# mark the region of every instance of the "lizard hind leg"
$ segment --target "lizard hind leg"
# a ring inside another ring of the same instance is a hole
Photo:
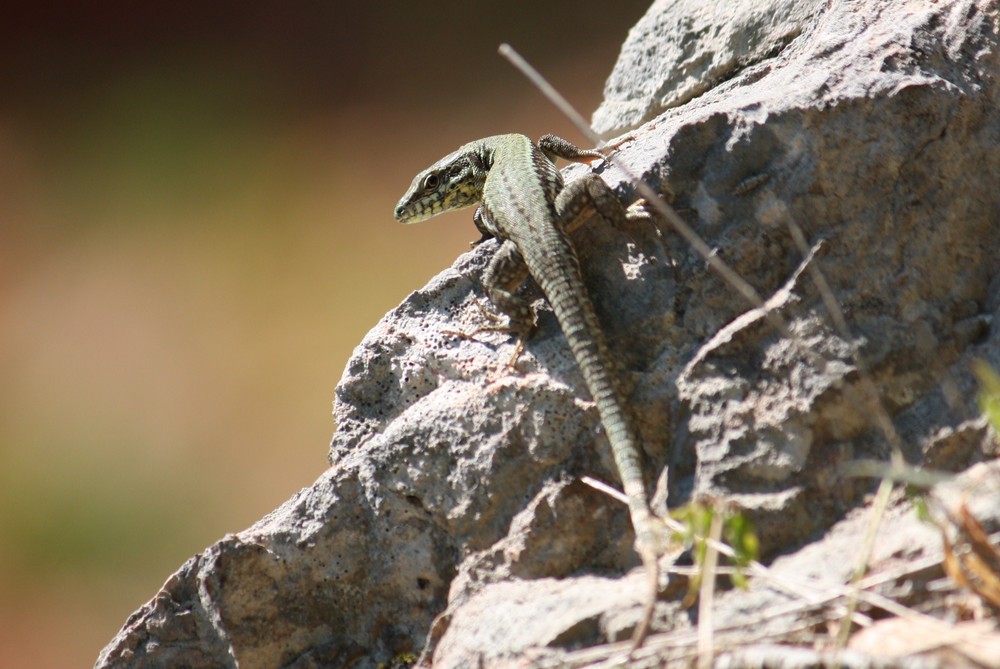
[[[614,192],[597,174],[590,173],[572,181],[561,191],[556,200],[556,208],[565,231],[570,235],[585,223],[592,214],[598,214],[631,241],[636,248],[640,247],[639,241],[633,233],[639,225],[650,225],[653,231],[669,267],[673,268],[675,282],[679,285],[677,267],[662,228],[664,221],[656,207],[644,198],[639,198],[627,207],[623,206]],[[675,304],[675,312],[680,308]],[[673,199],[671,194],[667,199]]]
[[[589,173],[575,179],[567,184],[557,197],[555,204],[560,219],[566,232],[570,234],[580,227],[594,213],[598,214],[617,229],[626,234],[633,224],[641,220],[648,220],[648,211],[641,205],[627,209],[621,203],[614,191],[596,173]]]

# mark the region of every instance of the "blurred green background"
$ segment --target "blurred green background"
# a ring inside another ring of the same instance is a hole
[[[240,531],[315,479],[326,467],[333,389],[352,349],[385,312],[452,262],[477,236],[467,211],[411,228],[395,224],[390,211],[416,171],[466,141],[498,132],[557,133],[584,141],[495,51],[499,42],[510,41],[587,114],[593,112],[627,30],[643,13],[649,0],[380,3],[126,2],[111,0],[99,3],[4,3],[0,42],[0,667],[88,667],[124,622],[182,562],[228,532]]]

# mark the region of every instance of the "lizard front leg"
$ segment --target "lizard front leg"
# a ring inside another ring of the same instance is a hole
[[[516,245],[509,240],[504,241],[486,269],[483,278],[483,284],[493,305],[510,319],[511,331],[528,334],[534,329],[535,319],[530,302],[516,292],[530,273]]]
[[[484,273],[483,283],[490,300],[496,309],[507,315],[509,324],[506,330],[518,337],[518,343],[507,365],[513,366],[523,349],[525,340],[531,335],[536,326],[535,317],[530,301],[517,294],[518,289],[529,275],[529,271],[516,245],[508,240],[503,242]]]
[[[483,242],[488,240],[494,238],[494,234],[490,231],[486,221],[486,215],[482,206],[479,206],[475,211],[473,217],[473,221],[477,229],[481,235],[481,239],[470,242],[470,246],[474,248]]]
[[[477,334],[484,332],[506,332],[518,337],[518,344],[508,363],[512,366],[521,353],[525,339],[530,336],[535,327],[535,317],[530,301],[517,294],[517,290],[529,275],[528,269],[514,242],[505,241],[489,263],[483,277],[483,284],[488,297],[494,308],[508,317],[508,325],[481,326],[470,332],[447,330],[443,332],[467,339],[474,339]],[[480,310],[487,319],[495,323],[499,322],[498,315],[476,302]]]

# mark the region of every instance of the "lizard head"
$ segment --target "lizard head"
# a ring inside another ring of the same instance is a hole
[[[488,170],[488,158],[479,143],[474,142],[463,147],[443,158],[418,174],[394,210],[395,220],[406,224],[419,222],[445,211],[459,209],[477,204],[481,200],[483,186]]]

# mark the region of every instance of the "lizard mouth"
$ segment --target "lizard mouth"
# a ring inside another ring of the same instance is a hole
[[[430,218],[436,213],[433,208],[425,207],[416,208],[407,206],[401,203],[396,206],[394,213],[394,217],[399,223],[408,224],[416,223]]]

